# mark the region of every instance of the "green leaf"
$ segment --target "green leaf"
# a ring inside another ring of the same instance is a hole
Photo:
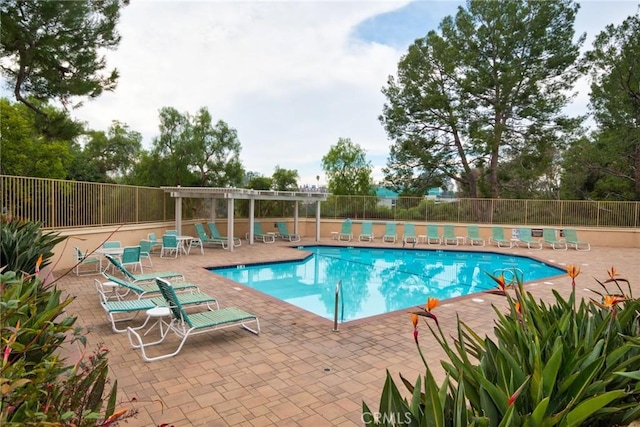
[[[630,372],[614,372],[613,374],[622,376],[626,377],[640,381],[640,370],[636,371]]]
[[[563,427],[571,427],[580,425],[585,420],[589,418],[594,413],[614,400],[623,398],[628,395],[624,391],[618,390],[614,390],[583,401],[567,414],[561,425]]]
[[[531,420],[531,426],[541,426],[545,417],[546,412],[550,399],[547,395],[538,405],[537,405],[531,415],[530,422]]]
[[[444,427],[445,423],[442,403],[440,400],[439,391],[434,378],[430,370],[427,370],[425,378],[425,393],[426,397],[425,402],[425,416],[427,421],[426,426]]]
[[[543,390],[543,398],[548,397],[551,393],[556,383],[557,375],[561,366],[564,347],[563,345],[559,345],[555,350],[547,362],[543,370],[543,382],[542,386]]]

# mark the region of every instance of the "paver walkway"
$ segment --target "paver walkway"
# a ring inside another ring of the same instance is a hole
[[[216,248],[206,248],[204,256],[198,253],[172,260],[153,256],[153,267],[144,272],[171,270],[184,273],[187,279],[200,285],[201,290],[216,297],[222,306],[238,306],[259,316],[262,332],[258,337],[237,327],[190,337],[178,356],[153,363],[143,363],[138,352],[130,348],[126,334],[113,334],[99,304],[93,281],[96,276],[78,277],[68,274],[59,281],[59,287],[77,297],[67,311],[79,317],[78,323],[93,330],[88,335],[91,349],[100,342],[110,349],[110,374],[118,383],[119,397],[125,401],[136,398],[134,405],[139,411],[137,417],[128,421],[127,426],[153,426],[163,424],[179,426],[361,426],[362,401],[377,409],[386,369],[397,379],[400,372],[412,380],[425,372],[414,344],[411,324],[407,312],[398,312],[340,325],[340,332],[333,332],[331,322],[228,281],[207,271],[204,267],[279,260],[302,256],[286,243],[248,245],[244,243],[232,253]],[[597,288],[596,279],[605,279],[609,268],[615,266],[621,275],[631,281],[635,295],[640,294],[640,249],[609,248],[596,246],[589,252],[492,248],[484,249],[504,253],[527,254],[560,264],[576,264],[582,269],[577,288],[578,295],[593,296],[586,288]],[[455,328],[456,314],[482,335],[491,332],[494,316],[491,305],[506,306],[503,297],[483,294],[444,302],[436,311],[444,331]],[[554,288],[567,295],[570,290],[570,279],[564,274],[547,283],[530,284],[526,288],[540,298],[548,298]],[[422,347],[432,369],[441,377],[443,372],[438,367],[443,354],[424,326],[420,334]],[[157,350],[174,349],[179,340],[172,337]],[[325,239],[322,244],[352,244]],[[296,245],[316,243],[305,239]],[[479,250],[465,246],[464,250]]]

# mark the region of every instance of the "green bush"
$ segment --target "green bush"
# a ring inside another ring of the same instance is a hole
[[[0,270],[0,334],[1,342],[0,383],[0,426],[40,426],[45,425],[106,426],[135,414],[134,410],[115,411],[117,382],[108,391],[108,369],[107,350],[101,347],[94,353],[83,355],[70,366],[60,356],[60,348],[66,340],[71,345],[77,340],[86,346],[85,338],[80,327],[74,327],[77,318],[65,315],[65,309],[73,300],[72,296],[62,300],[62,295],[54,283],[45,287],[38,276],[39,269],[52,255],[50,251],[60,238],[52,234],[43,236],[37,224],[15,221],[1,222],[3,266]]]
[[[0,219],[0,267],[2,267],[7,271],[23,272],[27,274],[33,274],[39,257],[42,256],[42,262],[38,267],[43,268],[50,263],[50,259],[53,255],[52,251],[55,245],[63,241],[67,237],[61,237],[56,233],[43,233],[41,229],[41,223],[23,221],[17,218],[10,218],[3,215]]]
[[[366,425],[410,425],[459,426],[476,425],[499,426],[601,426],[626,425],[640,416],[640,300],[633,298],[628,282],[611,271],[608,278],[595,293],[596,299],[581,302],[575,307],[575,279],[580,271],[572,265],[566,269],[572,278],[572,293],[567,301],[554,290],[554,302],[548,305],[538,301],[524,289],[521,282],[505,287],[504,276],[494,278],[499,285],[498,293],[504,295],[508,304],[508,314],[494,307],[497,317],[494,339],[482,338],[463,322],[458,320],[456,337],[452,343],[445,337],[432,311],[437,304],[430,299],[425,310],[412,313],[415,342],[426,368],[426,375],[412,383],[400,375],[401,380],[411,393],[411,400],[403,398],[388,371],[378,411],[375,415],[363,402],[363,416]],[[442,385],[438,387],[420,349],[417,326],[419,315],[434,320],[436,327],[426,324],[449,358],[441,363],[447,374]],[[613,294],[607,287],[615,288]]]

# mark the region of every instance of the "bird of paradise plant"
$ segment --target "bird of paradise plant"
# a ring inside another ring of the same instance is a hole
[[[493,425],[497,426],[578,425],[588,420],[589,425],[625,425],[640,417],[640,345],[640,301],[632,297],[630,288],[624,293],[620,284],[629,283],[613,269],[609,271],[609,279],[602,283],[601,300],[582,300],[575,306],[575,288],[580,269],[569,264],[567,271],[572,286],[569,300],[563,299],[557,291],[553,290],[554,302],[548,303],[539,301],[525,289],[523,283],[518,279],[512,295],[499,277],[495,277],[501,295],[505,296],[508,306],[507,312],[494,306],[497,319],[493,338],[481,337],[462,321],[458,320],[457,334],[452,343],[443,333],[433,310],[438,304],[410,313],[415,342],[427,373],[412,383],[400,374],[400,378],[410,394],[409,400],[401,395],[388,371],[381,399],[378,419],[363,416],[366,425],[392,425],[385,421],[385,413],[401,413],[410,415],[409,425],[437,425],[446,426]],[[438,386],[420,348],[417,332],[421,318],[449,358],[440,362],[446,371],[444,382]],[[606,285],[613,283],[619,289],[613,294],[606,291]],[[363,402],[363,414],[370,413],[368,406]]]

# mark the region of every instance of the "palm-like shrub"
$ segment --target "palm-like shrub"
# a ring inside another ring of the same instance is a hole
[[[625,425],[640,417],[640,300],[633,298],[629,284],[612,269],[608,278],[590,301],[582,301],[576,306],[574,288],[567,301],[554,290],[554,303],[548,304],[538,301],[523,289],[522,282],[512,286],[513,296],[504,283],[504,277],[494,277],[507,301],[509,311],[505,314],[496,307],[495,339],[481,337],[463,322],[458,321],[457,336],[452,343],[445,337],[432,311],[437,304],[430,300],[423,311],[413,313],[415,342],[421,356],[417,328],[419,315],[435,320],[435,326],[426,324],[449,358],[442,363],[447,375],[442,385],[438,387],[426,362],[426,375],[413,383],[401,376],[401,380],[412,394],[411,400],[404,399],[388,372],[377,416],[363,403],[364,418],[367,425],[413,425],[458,426],[477,425],[500,426],[600,426]],[[579,270],[569,265],[568,270],[574,287]]]
[[[13,218],[3,215],[0,218],[0,267],[4,267],[5,271],[10,271],[23,272],[27,274],[34,274],[36,265],[39,258],[43,257],[39,267],[43,268],[50,263],[50,259],[53,255],[52,251],[55,245],[63,241],[66,237],[61,237],[58,233],[50,232],[42,232],[40,223],[20,220],[19,218]]]
[[[83,426],[109,425],[136,412],[131,410],[115,411],[117,382],[108,390],[108,369],[107,350],[102,348],[88,355],[84,354],[70,366],[60,356],[59,349],[67,339],[72,343],[76,340],[87,346],[81,328],[75,327],[76,318],[65,314],[66,307],[74,300],[71,296],[63,300],[55,284],[44,286],[38,275],[39,269],[52,255],[51,248],[62,239],[53,234],[41,234],[38,224],[11,221],[0,224],[3,266],[0,270],[0,393],[0,426],[68,425]]]

